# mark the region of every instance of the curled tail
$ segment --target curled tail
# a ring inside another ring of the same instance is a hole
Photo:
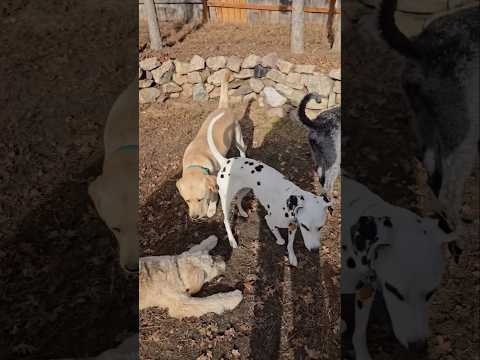
[[[220,153],[215,145],[213,137],[213,128],[215,124],[224,114],[224,112],[221,112],[212,119],[208,127],[207,134],[207,141],[211,152],[214,156],[217,161],[221,166],[221,167],[225,166],[227,159]]]
[[[306,106],[308,102],[312,99],[314,99],[318,102],[322,101],[321,100],[320,96],[318,94],[314,93],[308,93],[302,100],[299,105],[298,110],[298,117],[301,122],[307,127],[312,129],[316,129],[317,128],[316,124],[309,119],[306,114]]]

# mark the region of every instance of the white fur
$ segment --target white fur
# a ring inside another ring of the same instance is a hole
[[[227,159],[220,154],[213,141],[212,130],[217,118],[211,121],[207,134],[208,143],[211,151],[222,168],[217,175],[218,190],[224,215],[224,222],[230,244],[234,248],[238,247],[229,222],[229,217],[232,201],[236,195],[240,216],[248,216],[241,204],[242,199],[251,189],[267,212],[265,219],[267,224],[277,240],[277,244],[281,245],[285,242],[278,229],[283,228],[289,228],[288,241],[287,246],[290,264],[297,267],[297,260],[293,247],[295,235],[298,227],[300,227],[306,249],[311,250],[319,248],[320,244],[320,230],[326,221],[326,210],[331,203],[320,197],[305,191],[292,183],[276,170],[256,160],[242,157]],[[295,204],[289,201],[291,197],[295,200]]]

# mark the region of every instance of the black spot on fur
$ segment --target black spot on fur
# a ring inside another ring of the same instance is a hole
[[[231,161],[232,160],[227,160],[227,164],[229,164]]]
[[[270,209],[270,205],[268,204],[267,203],[267,208]]]
[[[363,265],[367,265],[368,261],[367,263],[367,258],[366,256],[362,256],[361,260],[362,264]]]
[[[385,217],[384,222],[384,226],[392,228],[390,227],[393,227],[393,225],[391,221],[391,218],[389,217]]]
[[[222,178],[224,178],[224,175],[222,174],[219,176]]]
[[[298,200],[297,196],[293,195],[292,195],[288,198],[287,203],[287,205],[290,210],[291,210],[295,209],[298,205]]]
[[[224,167],[221,171],[221,172],[225,172],[226,171],[226,167]]]
[[[288,213],[285,213],[285,217],[289,218],[287,217],[289,217]]]
[[[248,164],[251,166],[255,165],[254,164],[254,162],[249,162]]]
[[[321,194],[322,197],[325,202],[330,202],[330,201],[326,195],[327,194]]]
[[[443,231],[447,234],[451,233],[452,231],[452,230],[444,218],[441,218],[438,223],[438,225],[442,231]]]
[[[302,196],[304,195],[300,196],[300,198],[303,202],[304,199],[304,196]]]
[[[260,186],[261,184],[260,180],[259,182],[258,180],[257,185]]]
[[[357,307],[360,309],[362,309],[363,305],[363,303],[359,300],[357,300]]]
[[[264,166],[263,165],[259,165],[255,167],[255,169],[257,172],[261,172],[261,170],[262,170]]]
[[[352,242],[354,246],[357,250],[362,251],[366,250],[367,246],[374,242],[377,234],[377,228],[376,223],[373,217],[361,216],[358,222],[353,226],[351,230],[352,238]]]
[[[256,172],[253,170],[252,169],[251,174],[254,174]]]
[[[343,251],[347,250],[347,246],[346,245],[342,245],[341,249],[342,247],[342,250],[345,250]]]
[[[241,166],[241,170],[242,169],[245,167]]]
[[[356,267],[356,264],[354,259],[350,257],[350,259],[349,257],[347,261],[347,265],[349,268],[353,268],[352,269]]]
[[[246,161],[245,160],[244,164],[248,164],[250,162]]]

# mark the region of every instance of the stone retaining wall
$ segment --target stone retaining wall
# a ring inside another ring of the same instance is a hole
[[[317,72],[315,65],[301,64],[294,64],[279,58],[274,52],[263,57],[252,54],[243,59],[237,56],[219,56],[209,57],[205,59],[197,55],[193,56],[188,63],[175,60],[167,60],[162,63],[155,57],[145,59],[139,62],[139,100],[140,104],[165,101],[170,98],[183,98],[199,103],[218,98],[220,94],[220,83],[226,72],[230,72],[229,93],[230,103],[237,103],[251,99],[257,101],[260,106],[265,107],[271,112],[281,117],[286,107],[297,106],[305,95],[310,92],[316,92],[322,97],[322,101],[318,103],[312,100],[307,106],[309,116],[315,116],[320,112],[341,103],[341,69],[334,69],[327,73]]]

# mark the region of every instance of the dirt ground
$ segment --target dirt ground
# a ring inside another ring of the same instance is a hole
[[[227,263],[227,274],[202,290],[198,296],[236,288],[242,290],[245,300],[233,311],[222,315],[208,314],[196,319],[174,320],[161,309],[148,309],[140,313],[140,356],[142,360],[153,359],[337,359],[340,353],[339,330],[340,301],[339,294],[339,260],[340,196],[338,192],[333,216],[328,221],[320,252],[307,252],[299,235],[294,246],[300,263],[297,269],[288,265],[286,248],[275,244],[274,238],[263,220],[263,209],[250,196],[248,220],[236,218],[234,222],[239,248],[234,251],[228,246],[220,209],[214,218],[199,223],[190,221],[186,212],[186,206],[176,190],[175,183],[181,172],[181,160],[184,150],[197,131],[209,112],[217,107],[216,101],[201,105],[170,100],[165,103],[142,108],[140,114],[140,226],[143,255],[178,254],[212,234],[216,234],[220,240],[214,254],[225,256]],[[254,103],[241,123],[248,149],[247,155],[275,167],[300,186],[309,191],[318,191],[318,182],[309,174],[312,167],[307,138],[307,130],[288,118],[274,122],[265,116],[265,111]],[[276,45],[283,36],[273,32],[261,35],[263,45],[245,41],[249,33],[232,26],[224,26],[225,35],[235,33],[241,43],[217,35],[218,29],[214,26],[200,30],[168,50],[172,55],[187,57],[196,53],[208,55],[236,53],[242,55],[251,51],[260,54],[280,49]],[[229,46],[236,42],[236,51]],[[202,49],[203,44],[209,44],[206,49]]]
[[[341,46],[355,56],[342,56],[342,80],[344,84],[342,97],[345,105],[342,109],[342,171],[368,186],[386,200],[396,205],[408,208],[420,214],[428,214],[431,210],[430,193],[426,187],[425,173],[414,157],[414,141],[409,125],[410,112],[399,85],[401,59],[373,37],[369,37],[364,28],[350,30]],[[464,252],[457,266],[450,257],[447,262],[443,285],[433,297],[430,322],[432,333],[429,341],[430,359],[441,360],[458,360],[479,359],[479,313],[478,309],[480,288],[479,241],[479,225],[478,221],[479,207],[479,175],[477,162],[474,173],[466,185],[464,227],[460,240],[463,240]],[[404,359],[405,355],[394,336],[382,309],[382,304],[379,300],[375,318],[369,332],[369,347],[375,359]]]

